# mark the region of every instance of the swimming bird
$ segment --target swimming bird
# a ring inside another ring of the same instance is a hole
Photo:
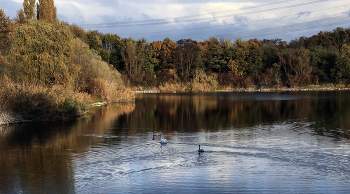
[[[157,133],[155,133],[154,129],[153,131],[153,139],[152,139],[153,141],[155,137],[161,137],[161,135]]]
[[[204,150],[202,149],[200,149],[200,144],[199,147],[198,152],[201,153],[199,152],[204,152]]]
[[[159,143],[163,144],[167,144],[167,140],[165,139],[161,139],[161,142]]]

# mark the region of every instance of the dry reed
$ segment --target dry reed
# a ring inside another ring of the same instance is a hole
[[[76,92],[72,90],[68,89],[61,85],[54,85],[51,87],[44,87],[40,85],[28,83],[24,83],[20,84],[12,82],[9,78],[5,77],[0,79],[1,84],[0,87],[0,111],[7,111],[19,114],[26,119],[33,120],[51,120],[75,117],[84,113],[92,102],[90,95],[86,93]]]

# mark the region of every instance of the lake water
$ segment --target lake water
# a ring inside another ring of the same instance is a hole
[[[115,104],[97,108],[95,113],[73,121],[36,123],[5,126],[0,126],[0,193],[350,193],[350,91],[338,91],[336,92],[295,92],[273,93],[216,93],[194,94],[146,94],[138,95],[135,104]],[[161,146],[159,137],[152,138],[154,132],[167,139],[168,144]],[[198,144],[205,152],[198,154]]]

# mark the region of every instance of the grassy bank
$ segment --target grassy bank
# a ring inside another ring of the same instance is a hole
[[[122,90],[118,90],[111,84],[107,84],[103,87],[107,87],[103,91],[103,98],[101,95],[97,96],[92,95],[85,92],[77,92],[61,85],[43,86],[35,84],[25,83],[20,84],[11,81],[8,77],[0,79],[0,103],[0,113],[6,113],[7,117],[11,117],[11,115],[16,115],[17,118],[6,118],[9,122],[32,121],[41,121],[69,119],[82,115],[91,108],[93,103],[109,99],[109,102],[126,102],[135,100],[132,92],[126,89]],[[8,124],[4,120],[2,124]]]
[[[90,94],[84,93],[74,92],[60,85],[55,85],[51,87],[44,87],[39,85],[26,83],[20,84],[12,82],[9,78],[4,78],[0,80],[2,84],[0,87],[0,101],[2,102],[0,105],[0,111],[20,115],[25,120],[30,120],[34,121],[43,120],[51,120],[71,118],[83,114],[88,108],[89,104],[93,103]]]

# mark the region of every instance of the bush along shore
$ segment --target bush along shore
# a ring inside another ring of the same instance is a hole
[[[9,78],[0,79],[1,84],[0,87],[0,98],[1,102],[0,111],[0,125],[25,122],[40,121],[47,121],[69,119],[83,115],[91,108],[95,106],[100,106],[110,102],[129,102],[134,100],[134,94],[128,89],[117,91],[118,95],[113,96],[112,101],[106,101],[110,99],[108,96],[93,96],[87,93],[81,92],[76,92],[61,85],[54,85],[49,87],[45,87],[40,85],[28,84],[24,83],[20,84],[12,82]]]
[[[127,102],[134,101],[135,97],[132,91],[126,88],[119,72],[102,60],[100,56],[83,41],[78,38],[75,38],[67,25],[59,21],[50,22],[31,19],[22,24],[14,22],[8,22],[8,33],[0,32],[1,39],[0,46],[0,124],[5,124],[34,121],[49,121],[75,118],[84,114],[96,103],[117,102]],[[6,18],[2,10],[0,12],[1,22],[6,23]]]

